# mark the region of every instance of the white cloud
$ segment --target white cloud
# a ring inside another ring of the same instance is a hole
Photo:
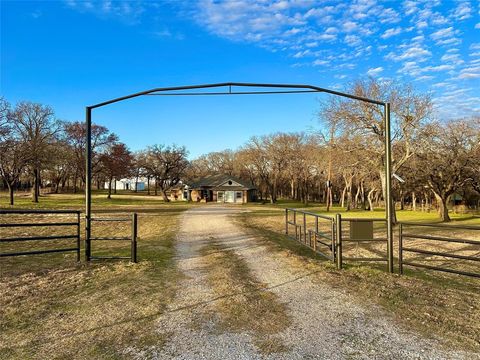
[[[480,29],[480,23],[478,23],[473,27],[476,29]]]
[[[144,3],[137,1],[120,0],[114,1],[110,0],[92,1],[70,0],[65,1],[67,6],[80,12],[85,12],[92,13],[103,18],[116,18],[127,24],[136,24],[140,22],[141,17],[145,11]]]
[[[426,59],[427,58],[431,56],[431,52],[428,50],[424,48],[417,45],[408,48],[400,54],[396,54],[392,52],[388,54],[387,54],[386,58],[395,61],[400,61],[410,59],[415,59],[418,61],[425,61]]]
[[[314,66],[321,66],[328,65],[330,62],[328,60],[324,60],[316,59],[313,63]]]
[[[345,39],[345,43],[349,44],[348,45],[353,47],[354,46],[361,44],[361,39],[359,36],[355,35],[346,35],[344,41]]]
[[[367,75],[375,77],[376,76],[382,72],[383,72],[384,68],[382,67],[378,67],[376,68],[372,68],[367,71]]]
[[[458,7],[454,10],[453,17],[457,20],[464,20],[470,18],[471,16],[472,9],[470,3],[465,1],[462,1],[458,3]]]
[[[386,39],[395,35],[397,35],[401,33],[402,31],[403,30],[399,27],[395,28],[391,28],[386,30],[381,36],[381,38]]]
[[[475,79],[480,78],[480,66],[471,66],[473,67],[469,67],[462,69],[458,77],[458,79]]]
[[[358,29],[358,24],[355,22],[349,21],[347,21],[343,23],[343,30],[347,32],[351,32]]]
[[[433,40],[437,40],[442,39],[446,37],[451,37],[455,35],[455,32],[452,26],[447,28],[441,29],[431,34],[430,36]]]

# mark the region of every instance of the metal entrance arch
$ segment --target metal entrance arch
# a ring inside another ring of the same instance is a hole
[[[391,140],[390,117],[390,103],[353,95],[306,84],[239,83],[235,82],[169,87],[156,88],[124,96],[106,101],[86,107],[86,187],[85,191],[86,199],[86,209],[85,214],[86,218],[85,227],[86,236],[85,241],[85,250],[86,260],[90,262],[91,256],[91,194],[92,176],[91,159],[92,155],[91,140],[92,110],[118,102],[141,96],[191,96],[214,95],[249,95],[272,94],[315,93],[325,93],[351,99],[373,104],[383,106],[384,110],[385,144],[384,142],[385,162],[386,190],[387,249],[387,254],[389,272],[393,272],[393,214],[391,191]],[[178,92],[178,91],[206,89],[215,89],[217,88],[227,88],[229,91],[209,92]],[[250,88],[264,88],[269,90],[257,91],[232,91],[232,87]]]

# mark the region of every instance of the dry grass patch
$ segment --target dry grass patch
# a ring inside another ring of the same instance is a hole
[[[407,270],[404,276],[386,273],[383,265],[370,264],[361,266],[346,266],[345,270],[337,271],[332,264],[316,255],[308,248],[282,234],[284,223],[283,213],[279,212],[253,212],[240,215],[239,220],[243,225],[265,240],[265,244],[273,251],[281,252],[287,257],[291,266],[317,273],[311,279],[346,291],[362,303],[380,305],[400,323],[406,328],[418,331],[427,336],[444,338],[448,346],[463,350],[480,351],[480,281],[476,279],[431,271]]]
[[[228,249],[213,240],[201,250],[208,264],[208,280],[218,299],[215,303],[216,315],[219,319],[219,331],[246,332],[253,336],[255,344],[261,352],[265,354],[283,352],[289,350],[276,335],[289,327],[290,321],[286,305],[279,302],[276,295],[266,289],[266,285],[256,279],[245,261],[232,250]]]
[[[139,216],[138,264],[132,264],[127,261],[97,262],[76,264],[72,258],[66,258],[62,255],[44,255],[3,259],[0,289],[0,358],[27,359],[104,358],[114,359],[129,358],[132,350],[143,350],[153,347],[160,348],[171,334],[157,332],[156,321],[174,297],[179,274],[174,263],[174,239],[179,212],[162,211],[157,214]],[[121,255],[129,252],[129,243],[123,243],[99,245],[95,250],[101,252],[114,252]],[[116,235],[125,230],[110,224],[108,229],[101,230]],[[41,267],[35,262],[41,258]]]

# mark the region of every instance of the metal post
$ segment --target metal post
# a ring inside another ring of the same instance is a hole
[[[399,264],[399,273],[402,274],[403,274],[403,226],[400,222],[399,227],[399,260],[398,258]]]
[[[92,126],[91,117],[91,108],[86,106],[86,172],[85,199],[86,203],[85,222],[85,252],[86,260],[90,262],[91,256],[91,200],[92,164],[91,160],[92,156],[91,141],[91,124]]]
[[[132,230],[131,249],[131,262],[136,263],[137,261],[137,213],[133,213],[132,216]]]
[[[81,241],[80,236],[81,238],[80,229],[80,212],[77,212],[77,226],[76,224],[77,230],[77,239],[76,237],[77,243],[77,262],[80,262],[80,253]]]
[[[335,222],[333,218],[331,221],[331,246],[332,260],[335,264],[336,256],[336,250],[335,245],[336,247],[335,232]]]
[[[307,214],[303,213],[303,218],[304,234],[304,242],[306,245],[307,241],[307,234],[306,219],[306,215]]]
[[[342,267],[342,233],[341,214],[336,214],[336,251],[337,269],[341,269]]]
[[[287,236],[288,234],[288,209],[285,209],[285,232]]]
[[[390,103],[386,102],[384,105],[385,115],[384,119],[385,135],[385,171],[386,183],[385,181],[386,189],[386,207],[387,229],[387,251],[388,271],[393,274],[393,212],[392,191],[391,176],[392,178],[391,165],[392,160],[391,155],[391,136],[390,113]]]

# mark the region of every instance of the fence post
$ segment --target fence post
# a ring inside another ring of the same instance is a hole
[[[335,264],[336,258],[336,249],[335,230],[335,221],[332,217],[331,222],[331,246],[332,260]]]
[[[81,242],[80,235],[80,211],[78,211],[77,214],[77,239],[77,262],[80,262],[80,246]]]
[[[131,262],[137,263],[137,213],[133,213],[132,216],[132,230],[131,249]]]
[[[341,214],[336,214],[336,218],[335,216],[336,222],[336,251],[337,269],[341,269],[342,267],[342,229],[341,218]]]
[[[307,234],[306,219],[306,215],[307,214],[303,213],[303,217],[304,233],[304,244],[308,243],[307,242]]]
[[[285,232],[287,236],[288,234],[288,208],[286,208],[285,211]]]
[[[403,274],[403,224],[399,223],[399,273],[402,274]]]

